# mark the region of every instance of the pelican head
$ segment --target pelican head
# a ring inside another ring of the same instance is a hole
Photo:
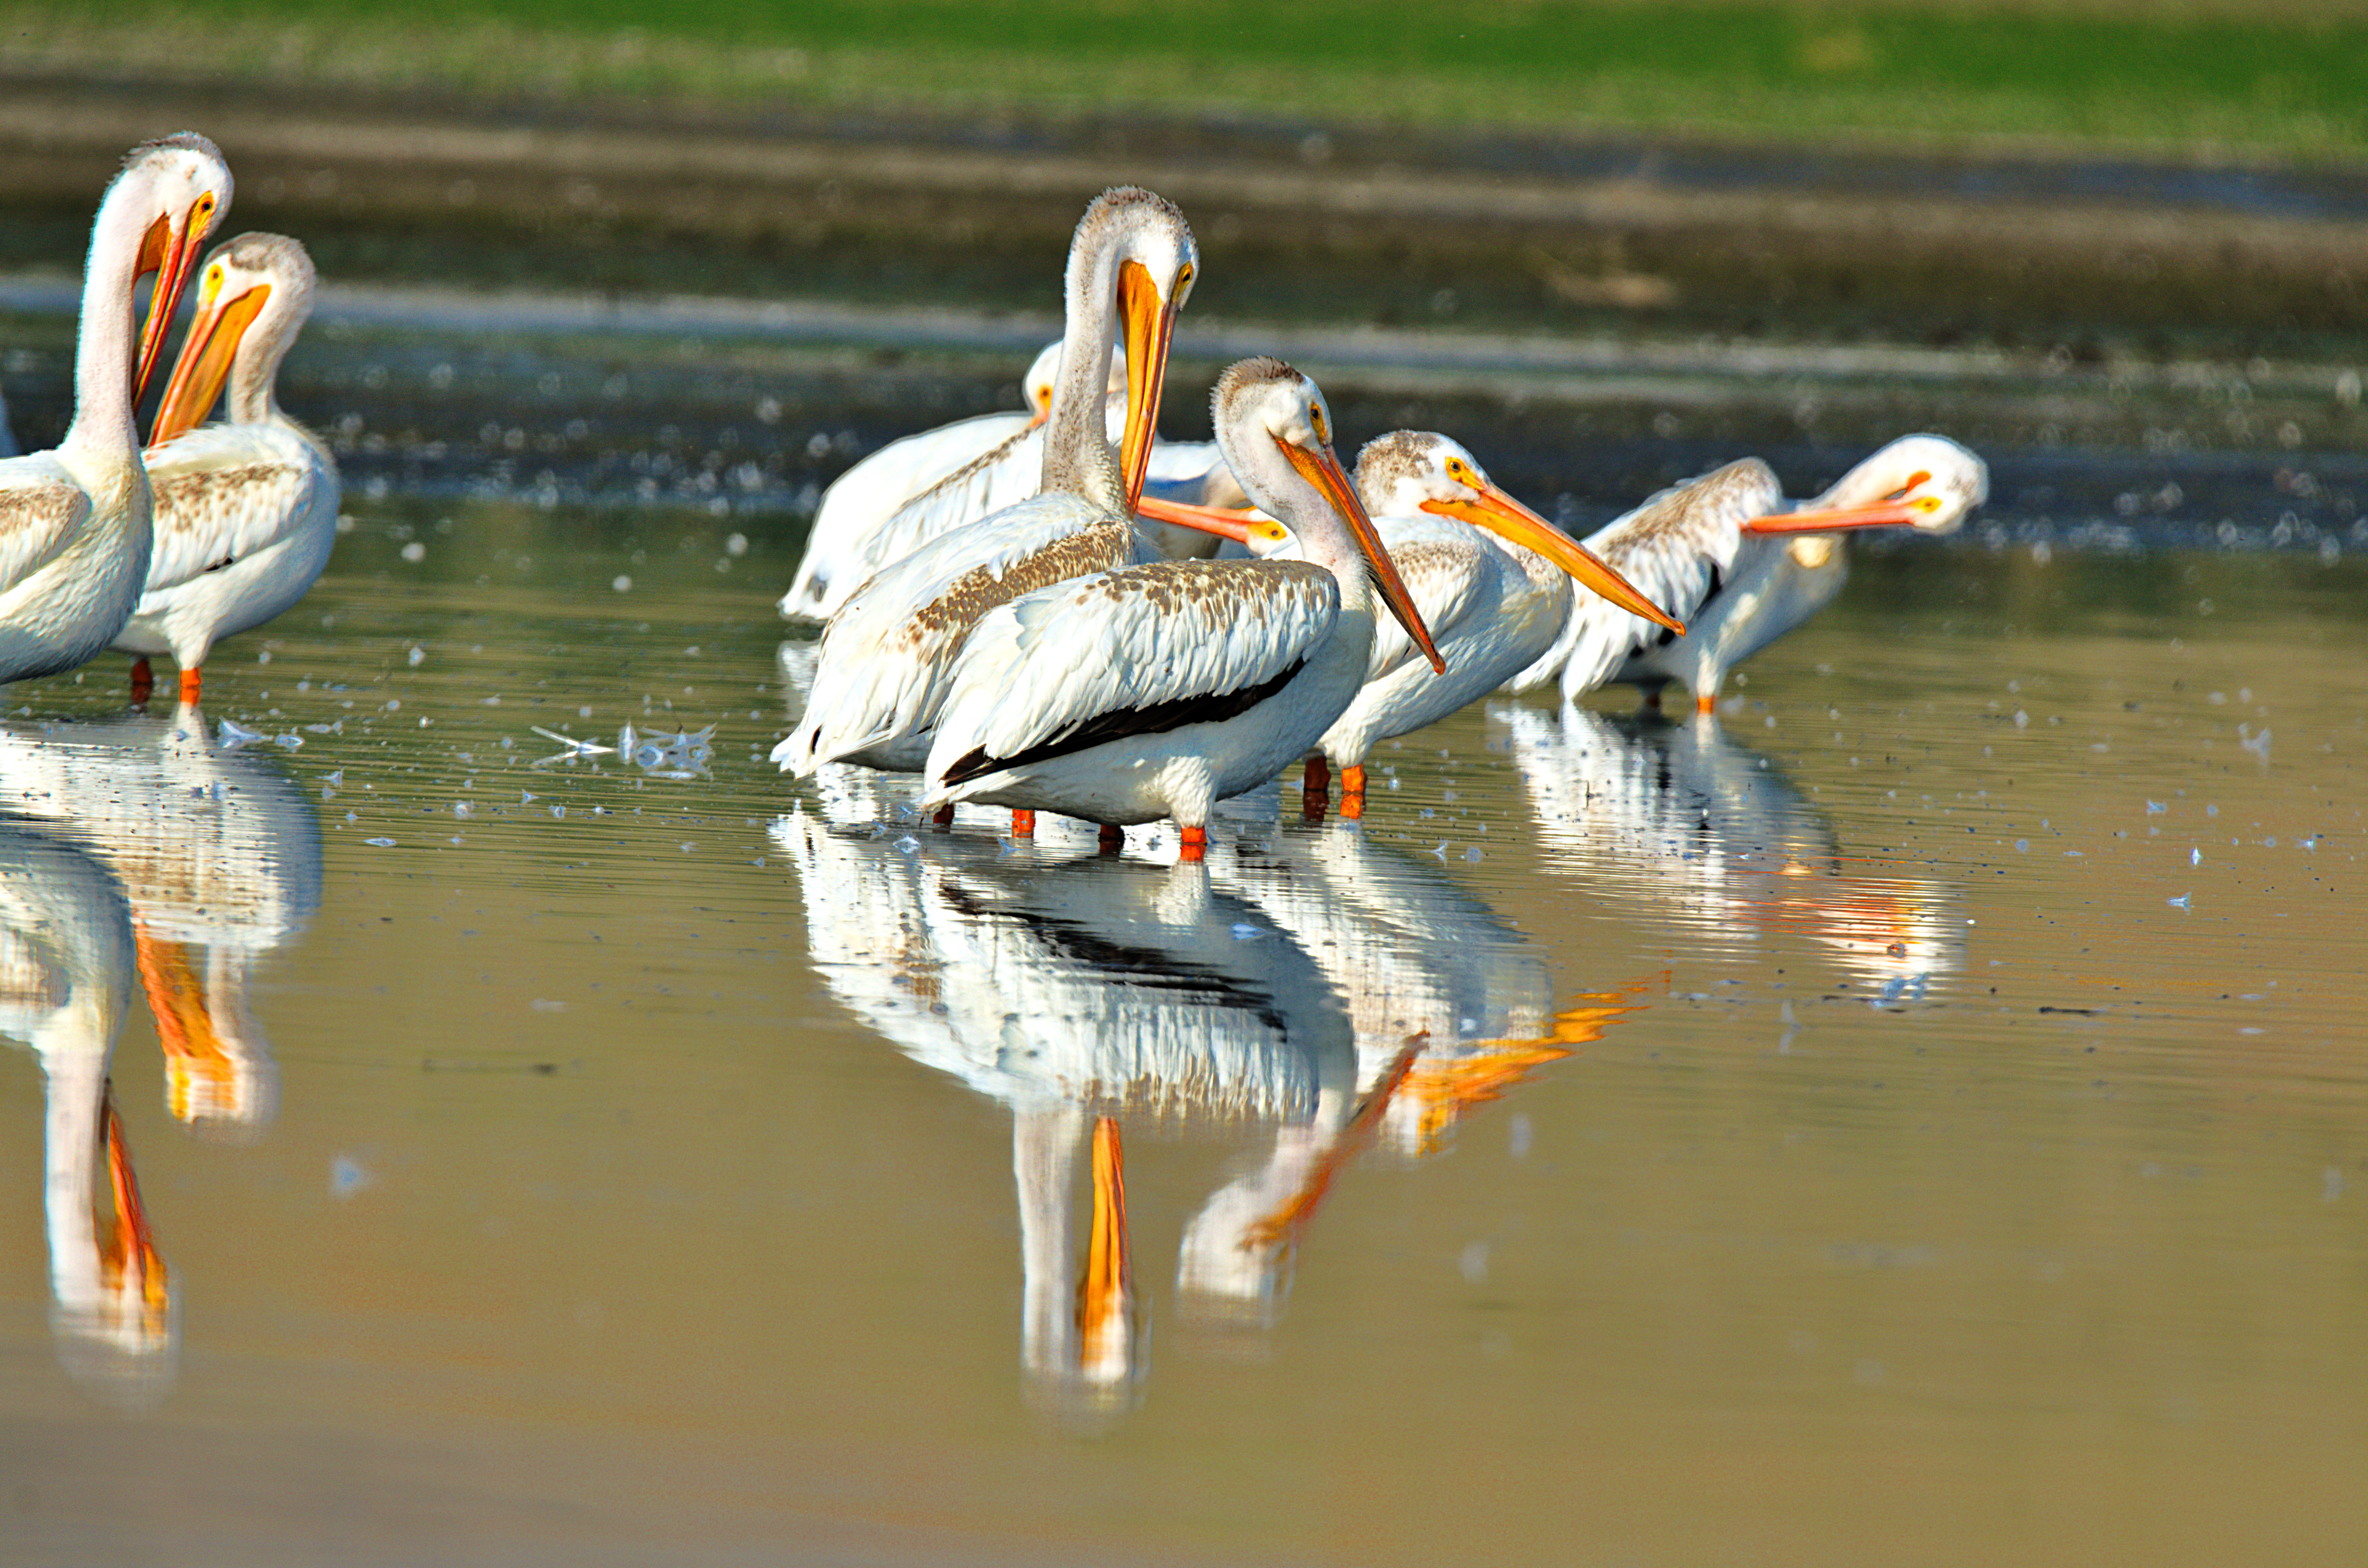
[[[1021,392],[1030,415],[1030,428],[1043,425],[1050,416],[1063,344],[1057,339],[1042,350],[1022,378]],[[1123,358],[1113,357],[1105,389],[1107,394],[1122,393],[1128,389]]]
[[[209,256],[199,275],[198,312],[159,407],[149,445],[156,447],[200,423],[230,381],[232,417],[238,423],[257,423],[269,416],[279,367],[311,311],[316,273],[302,244],[287,236],[249,233],[224,243]]]
[[[1100,319],[1110,323],[1096,365],[1108,368],[1112,343],[1122,352],[1127,405],[1118,464],[1125,506],[1131,515],[1141,496],[1147,471],[1175,317],[1190,292],[1200,265],[1197,246],[1180,211],[1166,199],[1140,187],[1120,187],[1106,191],[1089,205],[1073,238],[1067,280],[1071,320]],[[1090,391],[1079,370],[1065,368],[1062,376],[1081,394]],[[1100,401],[1095,399],[1091,412],[1099,439]]]
[[[1212,397],[1215,433],[1227,464],[1259,507],[1292,528],[1311,558],[1340,571],[1351,553],[1361,556],[1371,580],[1435,670],[1444,673],[1444,664],[1373,523],[1339,463],[1331,443],[1332,419],[1321,392],[1307,377],[1277,358],[1259,357],[1237,362],[1220,377]]]
[[[1685,627],[1649,600],[1610,566],[1497,486],[1463,446],[1440,433],[1399,430],[1373,439],[1360,452],[1356,489],[1371,511],[1383,516],[1410,516],[1421,512],[1463,520],[1544,557],[1571,577],[1622,609],[1684,635]]]
[[[199,247],[209,238],[231,203],[233,179],[218,148],[210,140],[193,132],[181,132],[132,148],[102,203],[94,247],[122,203],[130,220],[142,225],[133,276],[155,274],[149,313],[140,338],[133,386],[134,400],[144,393]]]
[[[1030,415],[1030,428],[1042,425],[1050,416],[1062,347],[1060,340],[1055,340],[1040,352],[1022,378],[1021,392]]]
[[[1826,532],[1868,527],[1907,526],[1933,535],[1954,531],[1971,511],[1984,503],[1987,494],[1987,468],[1975,454],[1947,437],[1921,434],[1897,438],[1855,466],[1822,495],[1793,512],[1758,518],[1746,525],[1748,531],[1764,533]]]
[[[1817,503],[1837,507],[1892,502],[1920,506],[1914,525],[1922,532],[1938,534],[1954,531],[1971,512],[1986,502],[1988,490],[1987,466],[1975,454],[1953,440],[1931,434],[1916,434],[1893,440],[1851,469]]]

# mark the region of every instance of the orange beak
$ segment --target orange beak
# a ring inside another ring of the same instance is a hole
[[[1853,507],[1805,509],[1753,519],[1744,525],[1744,531],[1761,534],[1781,534],[1829,531],[1886,526],[1916,526],[1942,509],[1943,500],[1935,494],[1903,500],[1887,500]]]
[[[1118,291],[1126,364],[1127,410],[1119,460],[1128,511],[1137,511],[1147,473],[1150,452],[1156,435],[1156,424],[1175,315],[1175,307],[1162,301],[1147,267],[1130,259],[1121,265]]]
[[[155,277],[148,315],[141,336],[133,392],[135,404],[144,394],[197,256],[197,247],[211,231],[214,210],[212,195],[203,195],[176,225],[167,215],[157,218],[145,234],[135,268],[135,277],[154,271]]]
[[[1492,532],[1546,558],[1578,583],[1623,610],[1684,636],[1685,626],[1656,606],[1603,561],[1568,538],[1528,507],[1490,483],[1475,489],[1471,499],[1434,500],[1421,502],[1421,510],[1455,517]]]
[[[1248,521],[1255,512],[1167,501],[1145,495],[1135,506],[1138,516],[1151,520],[1197,529],[1246,544],[1249,542]]]
[[[272,293],[270,284],[258,284],[225,301],[211,290],[210,274],[209,286],[201,290],[199,314],[185,342],[157,411],[149,443],[153,449],[199,424],[211,411],[233,369],[240,342]]]
[[[1277,435],[1276,444],[1295,470],[1322,494],[1349,527],[1370,564],[1374,580],[1386,603],[1437,673],[1445,673],[1445,665],[1404,582],[1389,556],[1377,529],[1328,444],[1312,452]]]

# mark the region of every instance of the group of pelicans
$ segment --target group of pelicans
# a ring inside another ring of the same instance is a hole
[[[0,460],[0,683],[72,671],[110,646],[133,654],[132,691],[147,696],[150,655],[174,656],[183,701],[197,701],[204,661],[216,639],[267,622],[301,598],[324,568],[335,539],[340,485],[328,449],[278,407],[277,369],[311,308],[314,269],[300,243],[279,235],[242,234],[197,259],[232,202],[233,177],[217,146],[188,131],[134,147],[100,202],[93,228],[81,305],[71,424],[56,449]],[[193,273],[199,277],[197,316],[174,365],[144,448],[135,412],[151,381],[183,292]],[[135,326],[138,279],[155,277],[144,326]],[[229,421],[199,425],[228,387]]]
[[[1361,814],[1365,760],[1377,742],[1429,725],[1502,685],[1520,690],[1559,677],[1565,699],[1608,682],[1689,686],[1702,712],[1712,710],[1724,672],[1827,603],[1842,584],[1841,530],[1879,525],[1949,531],[1987,497],[1985,465],[1952,440],[1915,435],[1886,445],[1810,504],[1789,506],[1766,464],[1746,459],[1660,495],[1578,544],[1495,484],[1465,448],[1439,433],[1395,431],[1364,446],[1352,481],[1335,455],[1332,416],[1315,384],[1280,359],[1254,357],[1225,369],[1212,392],[1214,446],[1160,443],[1156,426],[1172,326],[1198,275],[1197,247],[1179,210],[1150,191],[1121,187],[1093,200],[1076,232],[1066,267],[1064,331],[1026,381],[1037,415],[977,418],[892,445],[858,465],[825,495],[783,614],[825,621],[803,712],[773,757],[801,776],[835,762],[924,775],[921,804],[949,823],[957,801],[1009,807],[1014,836],[1030,836],[1039,810],[1094,822],[1113,849],[1129,824],[1172,819],[1186,859],[1202,857],[1213,802],[1262,786],[1304,756],[1305,809],[1321,812],[1338,769],[1344,816]]]

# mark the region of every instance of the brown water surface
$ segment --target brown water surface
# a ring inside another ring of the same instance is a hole
[[[2358,1485],[2368,1449],[2368,1091],[2360,766],[2368,750],[2368,571],[2352,557],[1927,547],[1864,556],[1841,604],[1748,665],[1715,720],[1683,723],[1497,699],[1384,751],[1363,824],[1299,821],[1293,790],[1230,807],[1205,869],[1146,835],[1117,863],[1059,832],[1014,847],[986,813],[935,832],[859,778],[795,788],[763,759],[786,713],[774,613],[795,540],[707,515],[422,502],[370,508],[300,609],[216,654],[202,714],[123,714],[120,661],[9,694],[0,865],[10,1051],[0,1082],[0,1495],[11,1560],[45,1562],[2355,1562],[2368,1545]],[[77,1160],[108,1213],[95,1104],[109,996],[126,1021],[108,1070],[170,1296],[164,1312],[94,1298],[108,1225],[76,1233],[57,1194]],[[1098,1118],[1117,1129],[1132,1294],[1113,1321],[1079,1324]],[[626,723],[650,750],[565,759],[537,726],[616,745]]]

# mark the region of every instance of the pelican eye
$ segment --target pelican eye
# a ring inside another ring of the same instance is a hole
[[[1451,458],[1446,465],[1449,477],[1458,483],[1474,489],[1478,488],[1476,478],[1468,464],[1460,459]]]
[[[1309,410],[1310,422],[1319,441],[1328,445],[1330,441],[1328,424],[1325,412],[1320,404],[1311,404]]]
[[[1173,293],[1179,305],[1190,290],[1195,277],[1195,269],[1188,261],[1180,267],[1177,274],[1173,287]]]

